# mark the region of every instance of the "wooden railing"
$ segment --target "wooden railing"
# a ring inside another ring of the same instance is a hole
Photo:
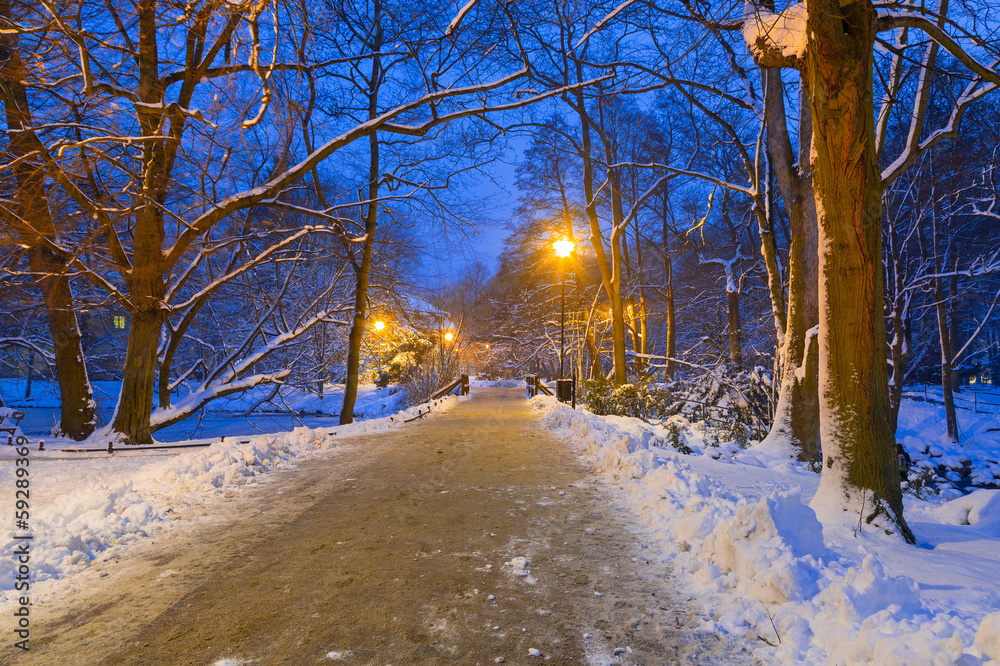
[[[539,375],[533,374],[525,375],[525,379],[527,390],[529,397],[534,397],[539,393],[543,393],[554,398],[554,393],[541,379]]]
[[[450,394],[457,389],[459,389],[459,393],[464,396],[469,394],[469,376],[466,374],[462,374],[455,380],[441,389],[434,393],[431,397],[432,400],[438,399]]]

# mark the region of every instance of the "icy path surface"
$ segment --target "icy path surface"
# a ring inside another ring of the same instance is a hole
[[[480,389],[468,400],[440,416],[398,431],[344,440],[344,447],[272,475],[271,480],[236,498],[220,498],[215,525],[194,524],[139,542],[119,562],[106,562],[74,576],[72,587],[34,616],[31,653],[24,663],[167,664],[450,663],[473,664],[578,663],[582,664],[755,663],[743,646],[686,627],[699,612],[697,604],[651,555],[567,445],[542,427],[518,390]]]

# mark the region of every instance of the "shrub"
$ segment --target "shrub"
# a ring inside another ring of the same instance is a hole
[[[694,452],[687,444],[685,435],[678,423],[668,423],[665,427],[666,432],[665,441],[671,447],[683,454],[693,454]]]
[[[584,398],[591,412],[600,415],[612,415],[636,417],[645,420],[665,418],[668,414],[671,397],[670,393],[665,389],[650,387],[647,383],[615,385],[609,380],[602,378],[583,382]]]

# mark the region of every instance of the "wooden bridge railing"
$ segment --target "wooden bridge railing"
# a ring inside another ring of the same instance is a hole
[[[447,395],[458,389],[461,396],[469,395],[469,376],[466,374],[462,374],[455,380],[436,392],[431,397],[432,400],[438,399]]]

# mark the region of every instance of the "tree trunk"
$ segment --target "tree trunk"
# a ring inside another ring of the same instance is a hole
[[[819,230],[819,292],[820,426],[824,455],[820,486],[812,502],[813,508],[848,512],[884,529],[898,529],[909,543],[915,541],[904,519],[895,443],[890,429],[886,366],[881,239],[881,179],[875,155],[873,80],[873,51],[876,13],[870,0],[856,0],[843,5],[837,0],[810,0],[806,25],[808,38],[804,76],[809,83],[809,97],[813,131],[811,160]]]
[[[365,224],[365,232],[360,265],[355,266],[356,281],[354,314],[348,340],[347,371],[344,398],[339,420],[342,426],[353,422],[359,379],[361,346],[364,329],[372,252],[377,224],[380,166],[380,148],[377,133],[373,132],[369,137],[369,167],[368,200]],[[380,58],[376,54],[372,60],[372,72],[370,84],[368,117],[373,120],[378,114],[378,89],[381,72]],[[383,31],[380,22],[380,6],[376,3],[374,43],[371,50],[376,53],[381,48]]]
[[[788,133],[780,70],[767,68],[764,73],[765,119],[768,131],[768,147],[778,186],[789,215],[791,245],[789,249],[787,312],[784,302],[774,302],[782,295],[772,287],[772,304],[779,333],[780,377],[778,396],[770,431],[762,444],[795,448],[799,460],[815,461],[819,452],[819,412],[817,376],[818,346],[811,343],[810,331],[818,324],[817,221],[812,179],[807,170],[797,167]],[[799,160],[808,153],[811,140],[810,115],[803,114],[804,118],[799,130]],[[808,108],[807,87],[803,84],[800,88],[800,107]],[[780,312],[785,317],[777,321]]]
[[[150,423],[157,365],[157,352],[162,320],[160,310],[133,312],[123,375],[122,387],[111,427],[112,431],[123,436],[125,444],[153,444]]]
[[[734,369],[738,371],[742,369],[743,365],[741,338],[741,326],[739,306],[739,291],[735,289],[727,289],[727,311],[729,330],[729,347],[730,361]]]
[[[35,357],[35,353],[33,349],[29,349],[28,358],[26,364],[26,378],[25,399],[27,400],[31,398],[31,392],[33,376],[33,366]]]
[[[953,391],[953,371],[952,367],[953,349],[947,314],[948,307],[945,301],[945,294],[941,278],[936,278],[934,291],[936,303],[935,307],[937,319],[941,355],[940,366],[940,375],[946,419],[946,430],[948,438],[957,443],[958,435],[957,416]]]
[[[172,152],[167,140],[143,143],[142,152],[143,184],[139,199],[143,204],[134,211],[134,248],[130,267],[119,266],[128,289],[132,320],[124,366],[122,388],[110,429],[128,444],[152,444],[150,420],[156,383],[159,337],[165,314],[163,301],[166,269],[163,248],[165,236],[164,214]],[[144,136],[157,136],[163,121],[162,111],[163,89],[159,74],[158,45],[156,27],[156,3],[152,0],[141,0],[137,10],[139,33],[138,53],[139,69],[137,92],[144,105],[137,105],[137,117]],[[171,133],[182,131],[171,120]]]
[[[890,342],[890,355],[892,371],[889,384],[890,418],[891,432],[895,434],[898,423],[898,417],[911,345],[911,324],[909,318],[909,297],[904,291],[904,269],[903,249],[894,225],[890,222],[887,237],[889,244],[887,273],[892,284],[892,302],[889,315],[893,331],[893,336]]]
[[[56,377],[60,393],[60,430],[72,439],[81,440],[89,436],[95,428],[95,403],[86,369],[81,336],[68,277],[69,259],[64,252],[54,250],[47,242],[55,242],[57,238],[45,190],[44,173],[34,164],[26,160],[15,166],[16,196],[19,216],[31,225],[34,235],[20,234],[28,246],[28,262],[44,300],[53,348]],[[33,151],[39,143],[34,131],[24,80],[23,64],[17,51],[18,41],[14,34],[0,36],[0,49],[6,56],[0,68],[0,81],[5,109],[11,157],[16,159]],[[10,4],[4,0],[0,5],[0,16],[10,19]]]
[[[950,323],[949,334],[952,351],[955,352],[960,345],[958,333],[959,309],[961,303],[959,299],[958,277],[957,274],[952,276],[950,280],[951,286],[948,313],[948,318]],[[950,358],[951,372],[951,385],[953,392],[961,392],[962,385],[959,364],[960,359],[954,356]],[[956,263],[955,268],[957,273],[958,265],[958,261],[956,257]]]
[[[889,388],[890,412],[890,424],[891,432],[895,434],[898,424],[898,416],[901,403],[903,388],[911,343],[910,326],[905,315],[897,305],[891,315],[894,335],[890,343],[890,355],[892,362],[892,373]]]
[[[53,344],[55,372],[60,394],[60,430],[74,440],[83,440],[94,432],[96,407],[84,359],[81,334],[79,328],[69,281],[65,276],[68,269],[66,255],[52,251],[39,243],[28,250],[30,268],[38,276],[37,281],[45,302],[50,334]]]
[[[581,133],[580,156],[583,168],[583,191],[590,230],[590,239],[605,291],[610,303],[614,372],[614,384],[623,384],[627,381],[626,366],[624,319],[621,295],[621,269],[620,230],[616,228],[612,231],[610,243],[611,257],[609,261],[603,242],[603,231],[597,211],[597,200],[594,188],[594,173],[591,134],[591,122],[582,88],[578,88],[575,93],[575,104],[571,106],[581,120]],[[613,209],[612,223],[616,225],[621,221],[620,196],[616,196],[617,188],[612,182],[612,204]],[[584,82],[582,61],[576,61],[576,78],[578,83]]]
[[[676,314],[673,285],[672,262],[669,245],[669,232],[667,216],[667,202],[665,193],[662,220],[662,249],[661,256],[664,266],[664,294],[666,314],[666,347],[665,354],[667,358],[664,369],[664,381],[673,381],[675,365],[673,361],[676,354]]]
[[[622,202],[617,174],[612,171],[608,178],[611,187],[612,201],[612,224],[613,228],[610,238],[611,262],[611,279],[609,293],[609,299],[611,303],[612,319],[611,324],[614,366],[614,383],[619,385],[627,382],[627,360],[625,338],[625,312],[624,303],[621,295],[623,283],[623,267],[621,243],[621,237],[625,230],[621,228],[623,216]]]

